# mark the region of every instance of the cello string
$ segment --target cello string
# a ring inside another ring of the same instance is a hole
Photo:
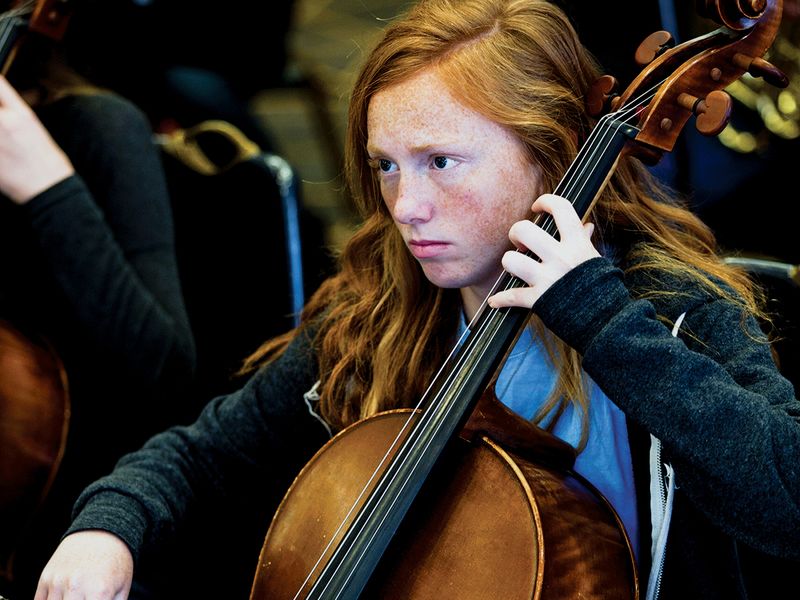
[[[384,458],[378,466],[378,469],[374,472],[367,485],[367,486],[373,481],[376,474],[377,474],[377,470],[379,470],[385,461],[385,460],[388,456],[388,452],[384,457]],[[400,434],[395,439],[390,447],[390,451],[395,446],[399,439],[399,436],[402,435],[402,431],[404,431],[406,427],[409,422],[409,420],[407,420],[406,424]],[[590,144],[590,150],[588,154],[583,154],[589,158],[593,156],[597,155],[597,151],[595,147],[594,150]],[[628,112],[628,116],[624,117],[626,120],[629,119],[636,114],[636,110],[635,108],[633,109],[628,109],[627,114]],[[405,487],[407,481],[403,483],[398,491],[398,496],[395,497],[395,500],[392,501],[392,506],[393,506],[399,496],[399,495]],[[577,177],[584,176],[585,176],[585,171],[586,171],[585,167],[583,167],[578,169],[578,173],[574,175]],[[602,142],[603,136],[607,135],[606,132],[602,126],[597,130],[601,132],[600,141],[601,142],[597,142],[602,145]],[[366,490],[366,487],[359,496],[357,500],[356,499],[356,504],[363,496]],[[347,517],[345,518],[349,518],[355,508],[355,504],[348,513]],[[356,561],[356,565],[358,564],[363,557],[364,553],[362,551],[362,555],[361,557],[357,557]],[[466,331],[462,336],[457,345],[458,347],[462,341],[464,337],[464,335],[468,335]],[[341,532],[341,527],[343,527],[344,523],[342,523],[337,531],[337,535],[340,530]],[[415,443],[411,440],[407,440],[408,443]],[[443,389],[446,389],[447,383],[446,381],[445,386],[443,386]],[[373,518],[372,515],[368,515],[367,518]],[[607,148],[609,142],[606,142],[605,147]],[[609,120],[613,117],[607,117],[606,121],[607,120]],[[417,407],[421,406],[418,402]],[[420,459],[418,457],[417,461],[418,463]],[[373,515],[375,509],[373,507]],[[400,459],[405,461],[405,458]],[[581,167],[580,163],[578,167]],[[374,537],[375,533],[374,535],[373,533],[373,539]],[[584,163],[586,162],[584,159]],[[372,540],[368,540],[368,542],[370,541]],[[638,101],[637,104],[639,104]],[[597,137],[596,135],[595,138]],[[474,324],[474,319],[473,322]],[[452,357],[452,352],[451,355]],[[435,430],[434,433],[435,435]],[[424,447],[423,450],[424,452]],[[326,550],[327,552],[327,547]],[[336,572],[335,570],[334,573]],[[305,581],[304,584],[305,586]]]
[[[597,157],[608,149],[611,139],[604,142],[604,138],[613,133],[610,129],[602,126],[603,121],[610,121],[619,115],[623,123],[627,123],[637,115],[639,111],[652,97],[660,83],[653,86],[634,100],[632,106],[604,116],[590,134],[588,152],[581,153],[577,158],[577,162],[572,164],[577,166],[578,172],[571,177],[582,180],[585,186],[588,176],[586,171],[597,167]],[[472,327],[480,317],[480,309],[472,318],[467,328],[462,334],[447,359],[450,359],[469,334]],[[488,297],[496,292],[504,276],[509,274],[503,271],[497,279]],[[434,376],[434,380],[440,376],[442,371],[447,365],[447,360]],[[569,186],[571,182],[567,182],[568,189],[561,193],[565,195],[570,193]],[[416,404],[414,408],[420,409],[423,398]],[[564,183],[564,179],[556,187],[557,191]],[[597,149],[597,145],[603,145],[602,149]],[[483,300],[482,307],[486,304],[486,299]],[[599,131],[599,135],[591,136]]]
[[[628,109],[627,113],[621,113],[623,117],[623,120],[627,120],[636,115],[636,109]],[[603,145],[603,137],[607,137],[607,133],[602,126],[599,130],[601,133],[600,140],[597,144]],[[580,178],[585,176],[585,171],[587,170],[583,167],[576,170],[579,171],[573,176]],[[590,150],[587,156],[590,158],[597,155],[597,149],[590,146]],[[400,488],[396,491],[398,495],[402,492],[406,485],[407,481],[401,484]],[[606,140],[604,150],[607,149],[610,142]],[[391,505],[393,506],[396,501],[397,497],[393,500]],[[357,558],[356,565],[361,559],[362,558]],[[421,459],[418,454],[417,463]],[[614,117],[608,117],[607,121],[610,120]],[[434,430],[433,434],[435,437],[436,430]],[[409,440],[409,443],[413,443],[413,441]],[[567,188],[568,190],[570,186],[568,184]],[[487,349],[484,347],[484,353]],[[579,164],[579,168],[583,166]],[[425,448],[422,448],[423,452],[424,452]],[[404,456],[401,460],[405,460]],[[371,514],[368,518],[372,518]],[[429,440],[428,445],[431,443]],[[376,535],[374,532],[373,537]],[[593,162],[596,164],[596,161]],[[480,357],[477,359],[480,360]],[[413,466],[412,471],[413,473]],[[374,514],[374,508],[373,511]]]
[[[602,125],[604,120],[611,121],[615,116],[623,115],[623,122],[627,122],[638,114],[639,109],[652,97],[652,92],[661,84],[658,84],[637,98],[634,102],[634,106],[605,116],[599,120],[589,137],[590,144],[588,151],[579,155],[579,162],[575,164],[578,172],[572,175],[572,181],[567,181],[566,190],[562,193],[566,196],[573,185],[575,184],[571,183],[581,178],[585,187],[587,177],[586,172],[596,167],[597,163],[597,156],[608,149],[611,139],[608,139],[603,143],[605,137],[614,132]],[[319,565],[350,517],[353,513],[358,505],[359,501],[363,498],[372,482],[377,476],[385,462],[389,459],[390,454],[400,441],[405,431],[412,422],[414,415],[413,413],[406,421],[400,431],[391,443],[359,495],[351,506],[344,518],[315,563],[295,596],[297,598]],[[441,375],[448,362],[453,356],[464,340],[469,334],[469,327],[460,337],[428,387],[426,391],[414,407],[414,409],[419,409],[432,386]],[[442,390],[448,389],[449,385],[447,379],[452,378],[454,373],[458,372],[459,365],[458,361],[451,370],[438,394],[442,396]],[[400,488],[391,503],[390,508],[395,504],[400,497],[403,490],[408,482],[408,478],[401,484]],[[358,565],[365,555],[366,549],[355,559],[355,566]],[[494,290],[507,273],[503,272],[500,276],[493,287]],[[481,311],[479,310],[470,322],[470,327],[474,324]],[[334,566],[333,574],[337,573],[342,563],[340,562]],[[410,437],[405,440],[405,444],[417,444]],[[372,519],[376,509],[373,507],[370,514],[365,518]],[[331,558],[333,560],[341,546],[338,546]],[[377,534],[376,530],[368,541],[368,545]],[[501,323],[507,318],[506,313],[501,315]],[[400,459],[401,466],[407,458],[403,455]],[[426,411],[424,411],[420,417],[420,422],[425,417]],[[352,570],[345,583],[347,582],[354,572]],[[596,147],[598,145],[603,146],[599,152]],[[435,396],[432,406],[436,406],[436,398]],[[325,588],[321,591],[325,591],[330,583],[330,579]],[[562,180],[556,190],[566,181]],[[485,324],[489,319],[482,324],[484,328],[489,326]],[[434,439],[437,428],[430,440]],[[384,516],[378,524],[382,523],[386,516]],[[483,301],[482,307],[486,304],[486,300]],[[488,349],[484,346],[483,353]],[[429,446],[431,442],[429,441],[425,447]],[[452,410],[451,405],[447,410]],[[417,465],[421,457],[417,459]],[[390,512],[386,510],[386,515]],[[595,141],[598,136],[599,140]],[[595,134],[599,131],[599,135]]]
[[[35,0],[26,0],[18,5],[7,10],[0,14],[0,20],[5,20],[10,21],[17,17],[25,15],[32,14],[35,2]]]
[[[25,2],[6,11],[0,14],[0,48],[5,49],[16,27],[15,19],[27,15],[32,14],[35,0],[26,0]]]
[[[5,47],[7,43],[8,38],[10,38],[14,26],[13,21],[13,17],[9,16],[8,17],[6,12],[4,15],[0,16],[0,29],[3,31],[0,34],[0,46]]]
[[[603,136],[613,132],[605,126],[604,121],[613,120],[610,118],[620,116],[622,123],[629,124],[632,119],[637,116],[641,108],[654,96],[655,92],[664,80],[663,80],[633,100],[632,105],[619,110],[615,113],[608,114],[600,119],[587,140],[589,146],[587,152],[577,157],[577,162],[572,165],[584,170],[576,175],[585,183],[588,178],[585,171],[594,167],[596,162],[587,167],[582,165],[588,161],[606,150],[611,141],[609,138],[604,147],[598,151],[595,147],[603,142]],[[510,279],[502,289],[507,290],[516,287],[514,279],[519,280],[502,270],[491,290],[470,322],[470,326],[473,325],[487,305],[488,298],[501,290],[501,285],[504,279]],[[553,193],[558,193],[560,187],[565,187],[561,194],[567,197],[574,193],[574,184],[563,178],[556,187]],[[541,227],[547,227],[551,225],[552,217],[545,213],[539,213],[547,216],[542,219]],[[592,135],[603,127],[598,140]]]

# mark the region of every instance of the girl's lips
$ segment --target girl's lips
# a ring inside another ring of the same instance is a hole
[[[409,248],[414,256],[418,259],[432,258],[437,256],[444,252],[449,245],[448,243],[439,241],[425,240],[412,240],[408,242]]]

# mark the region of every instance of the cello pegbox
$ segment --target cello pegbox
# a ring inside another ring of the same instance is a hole
[[[31,15],[28,27],[30,30],[50,38],[57,41],[62,40],[65,34],[68,23],[74,9],[74,0],[39,0],[36,4]]]

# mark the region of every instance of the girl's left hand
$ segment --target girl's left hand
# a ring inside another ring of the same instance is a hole
[[[493,307],[521,306],[529,309],[550,286],[577,265],[600,255],[590,240],[594,227],[592,223],[582,224],[571,203],[562,197],[551,194],[546,194],[539,197],[532,205],[533,212],[546,212],[552,215],[559,232],[560,239],[555,238],[529,220],[518,221],[510,228],[509,237],[520,251],[509,251],[504,254],[502,264],[506,271],[526,282],[529,286],[502,291],[490,297],[487,302]],[[540,260],[525,255],[526,250],[533,252]]]

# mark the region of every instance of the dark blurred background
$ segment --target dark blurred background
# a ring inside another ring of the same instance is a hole
[[[341,246],[352,231],[353,216],[342,190],[341,155],[349,90],[359,65],[387,22],[411,3],[406,0],[231,0],[213,5],[187,0],[73,0],[80,5],[69,26],[64,46],[69,60],[80,66],[88,77],[134,100],[149,116],[156,132],[166,135],[214,118],[232,123],[265,152],[282,156],[295,170],[298,197],[307,227],[303,228],[302,248],[314,267],[307,280],[307,294],[313,291],[326,266],[324,256]],[[749,77],[729,89],[735,101],[731,125],[716,139],[699,136],[690,120],[674,151],[653,168],[659,176],[689,196],[693,208],[715,231],[726,254],[735,257],[754,257],[790,267],[800,262],[800,245],[794,219],[798,162],[800,40],[796,25],[798,0],[786,0],[783,25],[768,59],[782,68],[792,81],[788,89],[779,91]],[[610,4],[587,0],[558,0],[568,11],[587,46],[623,87],[639,72],[632,57],[640,41],[657,29],[669,30],[678,43],[717,26],[696,16],[692,0],[624,0]],[[193,593],[226,597],[242,596],[241,581],[247,584],[264,531],[238,520],[228,506],[223,515],[201,515],[196,548],[209,539],[217,545],[218,555],[191,553],[191,543],[174,555],[152,565],[152,577],[166,577],[187,598],[187,578]],[[779,271],[755,273],[763,281],[775,316],[783,370],[797,385],[799,360],[797,348],[799,296],[797,282]],[[237,202],[214,205],[216,195],[237,194],[259,196],[259,176],[250,169],[240,178],[228,173],[209,186],[196,178],[181,188],[183,194],[212,196],[204,217],[218,226],[217,210],[236,210]],[[261,255],[258,244],[237,251],[249,262],[237,265],[238,280],[269,278],[286,263]],[[242,208],[262,221],[248,222],[247,237],[285,233],[279,217],[262,209]],[[222,261],[215,272],[220,276],[237,255],[214,252],[227,242],[200,237],[192,243],[203,250],[202,265]],[[263,188],[264,199],[276,203],[276,182],[271,180]],[[257,301],[237,316],[244,318],[260,309]],[[289,327],[286,310],[279,314],[278,327]],[[265,292],[245,290],[242,297]]]

